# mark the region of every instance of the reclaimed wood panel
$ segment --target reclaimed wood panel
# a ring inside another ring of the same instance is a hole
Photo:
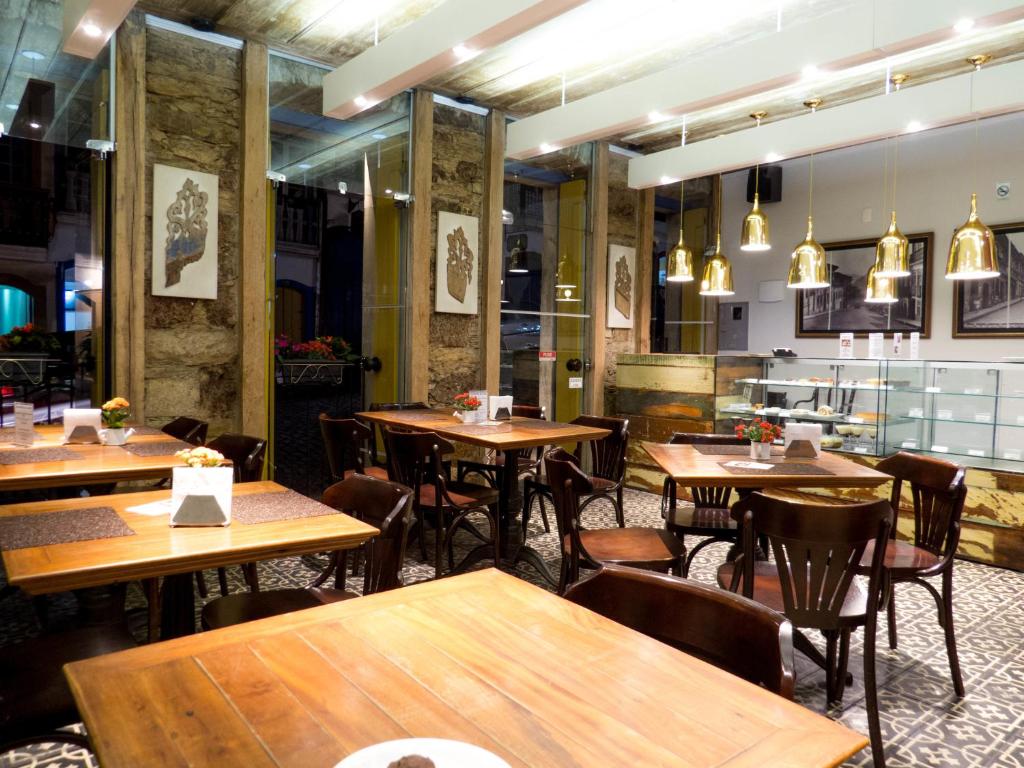
[[[432,310],[430,289],[431,283],[431,261],[434,257],[434,246],[431,236],[433,129],[433,95],[427,91],[415,90],[413,100],[412,131],[412,188],[409,280],[410,302],[409,337],[406,341],[408,352],[408,400],[427,402],[429,390],[430,318]]]

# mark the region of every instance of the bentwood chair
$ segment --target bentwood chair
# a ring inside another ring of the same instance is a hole
[[[421,555],[426,561],[425,534],[427,519],[431,519],[435,529],[435,578],[442,575],[442,552],[447,551],[449,569],[454,568],[454,535],[459,529],[468,531],[487,545],[493,547],[495,568],[500,564],[500,550],[498,509],[499,491],[485,486],[450,481],[442,457],[454,452],[454,445],[433,432],[400,432],[387,428],[385,432],[390,479],[414,489],[415,528],[419,537]],[[482,516],[487,520],[490,537],[485,537],[470,521],[470,515]]]
[[[887,610],[889,642],[891,649],[897,648],[897,631],[895,601],[895,584],[912,583],[925,587],[936,601],[940,627],[944,630],[947,654],[955,692],[958,697],[965,696],[954,631],[952,594],[953,565],[960,535],[960,522],[967,493],[965,468],[952,462],[905,452],[900,452],[879,462],[876,469],[894,477],[891,498],[892,509],[898,510],[904,484],[909,485],[914,511],[913,542],[897,539],[895,524],[885,551],[883,578],[884,602]],[[869,545],[861,560],[861,572],[869,572],[874,551]],[[926,579],[941,577],[941,594]]]
[[[475,474],[482,478],[491,488],[501,489],[501,474],[504,469],[504,455],[500,452],[488,452],[488,457],[486,461],[459,460],[457,464],[457,478],[460,482],[465,480],[468,475]],[[530,455],[522,456],[518,459],[518,476],[530,475],[535,477],[540,464],[543,448],[539,447],[532,451]],[[545,419],[545,408],[538,406],[513,404],[511,412],[512,416],[541,420]],[[546,531],[549,530],[545,511],[544,518]]]
[[[828,504],[798,503],[754,493],[734,507],[743,520],[743,552],[734,562],[722,564],[718,572],[719,584],[784,614],[795,625],[794,646],[826,669],[826,702],[840,702],[846,686],[850,636],[853,629],[864,627],[864,680],[870,739],[875,765],[884,768],[884,755],[880,728],[875,672],[875,643],[886,547],[894,516],[888,500],[838,506]],[[823,658],[802,631],[815,628],[825,636],[827,652]],[[873,549],[866,587],[856,580],[862,558],[870,545]],[[754,536],[765,536],[775,561],[758,560]]]
[[[673,478],[666,477],[663,485],[662,500],[662,514],[666,521],[666,529],[675,534],[685,545],[685,535],[705,537],[689,551],[683,567],[683,577],[688,576],[691,565],[697,553],[705,547],[718,542],[738,543],[738,525],[730,513],[730,501],[733,489],[729,487],[690,487],[693,506],[677,506],[677,484]],[[746,441],[734,435],[725,435],[694,433],[674,433],[668,444],[706,445],[721,446],[744,445]]]
[[[782,614],[758,603],[727,591],[674,576],[615,565],[604,565],[600,570],[569,588],[564,597],[595,612],[787,698],[793,699],[794,679],[792,625]]]
[[[545,471],[550,483],[562,558],[558,590],[563,595],[568,585],[578,581],[580,568],[596,569],[605,564],[618,564],[651,570],[680,574],[686,550],[672,534],[662,529],[640,527],[585,530],[580,523],[581,500],[594,492],[593,480],[578,468],[577,457],[561,449],[554,449],[544,456]]]
[[[388,462],[387,457],[387,443],[383,425],[374,423],[370,426],[374,433],[371,439],[371,465],[378,467],[387,473]],[[379,411],[421,410],[430,408],[427,403],[419,401],[411,401],[407,402],[396,402],[388,403],[374,402],[369,405],[368,410],[372,412]],[[385,455],[384,462],[379,461],[378,446],[383,448]]]
[[[323,503],[379,528],[380,533],[367,542],[362,595],[368,595],[401,587],[401,572],[411,514],[413,490],[399,484],[354,473],[344,480],[329,487],[323,495]],[[328,566],[309,587],[234,594],[216,599],[204,606],[201,617],[203,629],[214,629],[353,598],[360,595],[342,589],[344,565],[339,553],[334,553]],[[334,588],[323,587],[333,573],[335,580]]]
[[[363,474],[386,480],[387,476],[386,468],[374,466],[372,460],[367,464],[366,457],[372,457],[370,447],[374,432],[368,427],[354,419],[347,418],[335,419],[323,413],[319,417],[319,423],[327,459],[333,482],[339,482],[354,473]]]
[[[178,417],[161,427],[162,432],[195,446],[200,446],[205,443],[208,431],[208,423],[203,421],[188,417]]]
[[[591,471],[588,476],[591,482],[591,488],[585,495],[580,507],[581,511],[596,499],[607,498],[615,509],[617,523],[621,529],[625,527],[623,500],[623,487],[629,435],[627,419],[582,415],[570,422],[571,424],[609,430],[609,434],[602,439],[588,442],[591,462]],[[522,520],[523,531],[527,530],[534,497],[552,499],[552,489],[549,481],[540,476],[524,480]],[[574,454],[577,467],[581,466],[584,448],[584,442],[578,442]],[[550,530],[542,500],[541,511],[546,532]]]

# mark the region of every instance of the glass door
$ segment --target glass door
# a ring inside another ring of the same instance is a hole
[[[582,413],[589,366],[590,300],[586,290],[588,273],[588,186],[591,156],[591,144],[553,153],[524,164],[507,162],[504,196],[501,381],[501,394],[512,395],[516,402],[542,406],[551,420],[568,421]]]

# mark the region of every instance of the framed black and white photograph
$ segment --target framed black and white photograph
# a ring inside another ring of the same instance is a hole
[[[865,303],[868,272],[875,262],[877,238],[823,244],[827,257],[831,284],[829,288],[798,291],[796,303],[796,337],[837,337],[842,333],[852,333],[861,338],[871,333],[918,332],[923,339],[928,337],[930,329],[930,280],[933,233],[909,234],[909,259],[911,275],[895,279],[897,302],[885,304]]]
[[[991,227],[995,236],[996,256],[1000,274],[994,278],[958,282],[954,290],[953,337],[998,338],[1024,337],[1024,222]]]

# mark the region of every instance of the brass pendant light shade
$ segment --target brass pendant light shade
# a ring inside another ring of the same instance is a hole
[[[740,249],[744,251],[766,251],[771,249],[768,219],[759,207],[759,194],[755,191],[753,207],[743,220]]]
[[[734,295],[733,279],[731,263],[721,252],[720,245],[720,232],[716,237],[716,247],[714,253],[704,266],[700,291],[701,296],[729,296]]]
[[[692,282],[695,278],[693,253],[681,238],[676,246],[668,253],[666,280],[670,282]]]
[[[569,281],[568,270],[568,258],[567,254],[563,254],[559,260],[556,276],[556,282],[554,287],[557,289],[572,289],[576,288],[576,284]]]
[[[977,195],[971,194],[971,210],[967,222],[957,229],[952,238],[945,274],[946,278],[952,280],[969,280],[996,277],[1000,274],[995,254],[993,231],[981,222],[977,215]]]
[[[867,273],[867,278],[865,296],[865,303],[884,304],[890,304],[898,301],[897,292],[897,284],[895,279],[880,276],[876,271],[876,267],[872,266]]]
[[[911,272],[909,266],[909,241],[898,228],[896,222],[896,213],[893,209],[889,228],[876,245],[876,261],[873,269],[878,278],[895,278],[909,276]]]
[[[808,289],[825,288],[829,286],[828,271],[825,250],[813,239],[813,220],[809,215],[807,232],[804,240],[793,250],[787,284],[789,288],[800,289]]]

